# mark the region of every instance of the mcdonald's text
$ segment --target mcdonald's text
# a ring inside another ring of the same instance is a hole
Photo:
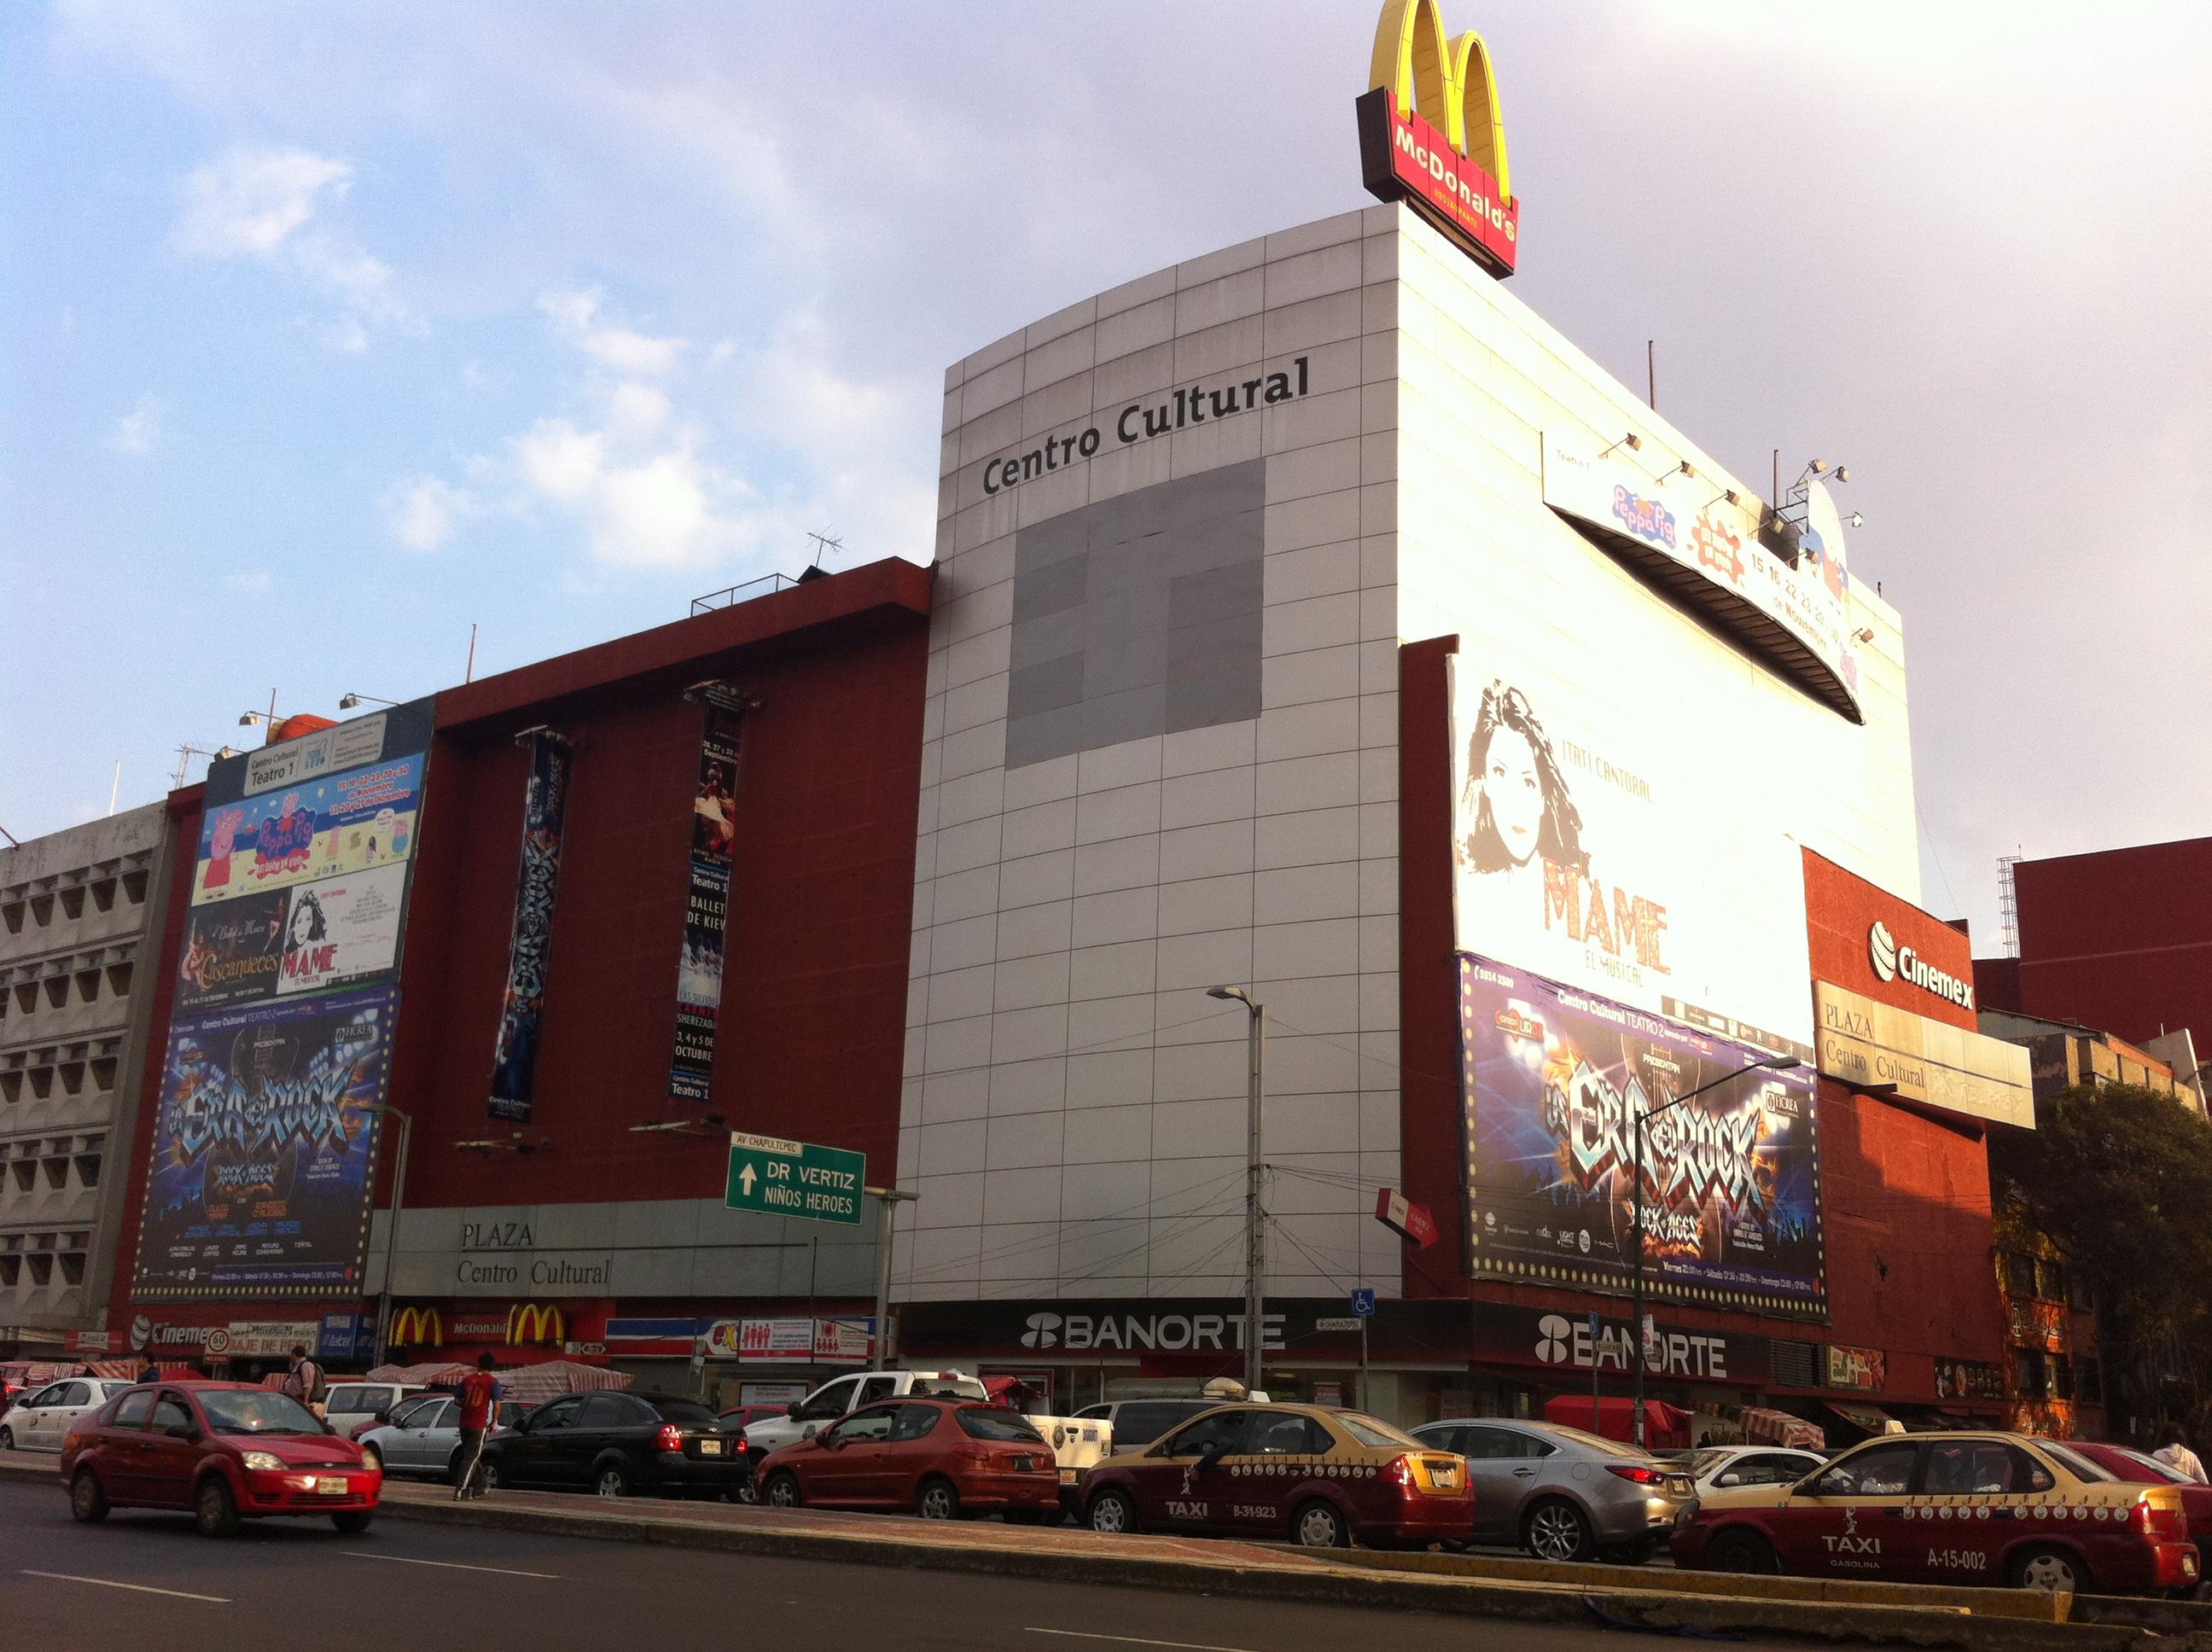
[[[1503,197],[1497,183],[1483,168],[1455,150],[1446,137],[1417,110],[1401,107],[1390,88],[1377,86],[1355,102],[1364,183],[1370,192],[1386,201],[1403,200],[1500,278],[1513,273],[1517,250],[1518,200]]]

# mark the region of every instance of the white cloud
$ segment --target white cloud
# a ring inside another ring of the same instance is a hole
[[[653,337],[621,325],[601,323],[599,313],[605,297],[597,291],[550,292],[540,298],[540,307],[553,321],[559,335],[601,365],[628,377],[664,377],[673,372],[688,341],[674,337]]]
[[[193,170],[183,182],[184,210],[172,237],[178,250],[190,256],[219,258],[247,255],[272,257],[291,234],[307,224],[325,198],[341,199],[349,188],[354,173],[347,163],[299,149],[234,149]]]
[[[164,435],[160,400],[149,392],[142,396],[133,408],[117,420],[112,432],[109,445],[118,452],[134,456],[147,455],[161,445]]]
[[[239,593],[252,595],[264,594],[271,589],[273,582],[270,571],[261,570],[234,572],[225,576],[223,582],[227,588]]]
[[[608,398],[606,428],[589,430],[566,418],[543,418],[511,444],[512,470],[529,503],[551,506],[578,522],[593,559],[611,566],[681,568],[704,567],[750,546],[753,525],[742,511],[754,493],[740,478],[701,457],[696,428],[635,418],[633,406],[641,398],[659,395],[643,386],[623,385]]]
[[[438,550],[453,537],[462,520],[478,513],[480,502],[473,494],[434,477],[424,476],[396,484],[386,493],[385,507],[393,535],[407,548],[422,552]]]

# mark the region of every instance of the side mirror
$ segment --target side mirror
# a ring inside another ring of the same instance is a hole
[[[1721,1475],[1716,1481],[1717,1487],[1725,1488],[1741,1485],[1743,1482],[1740,1474],[1730,1471]]]
[[[793,1401],[787,1404],[785,1409],[785,1416],[793,1420],[802,1420],[803,1401]]]

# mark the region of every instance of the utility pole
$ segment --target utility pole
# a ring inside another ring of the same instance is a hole
[[[890,1304],[896,1211],[899,1204],[917,1200],[918,1193],[890,1188],[866,1187],[863,1193],[878,1200],[878,1268],[875,1311],[876,1330],[876,1370],[887,1369],[890,1357]]]
[[[1249,1071],[1246,1220],[1245,1365],[1244,1382],[1248,1395],[1261,1389],[1264,1332],[1265,1233],[1263,1135],[1265,1007],[1241,987],[1218,986],[1207,989],[1209,997],[1243,1003],[1248,1010]]]
[[[379,1104],[378,1110],[399,1120],[394,1169],[392,1197],[388,1222],[384,1268],[379,1308],[373,1367],[385,1364],[389,1352],[388,1339],[391,1322],[398,1234],[404,1206],[404,1181],[411,1130],[410,1115],[386,1102]]]

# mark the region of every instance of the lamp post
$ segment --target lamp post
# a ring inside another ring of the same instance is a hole
[[[890,1358],[889,1311],[892,1270],[892,1246],[896,1212],[898,1204],[918,1200],[917,1193],[880,1187],[865,1187],[864,1193],[879,1200],[879,1257],[876,1303],[877,1369],[885,1369]]]
[[[1265,1248],[1262,1201],[1262,1127],[1264,1083],[1265,1006],[1239,987],[1218,986],[1207,989],[1208,997],[1242,1003],[1248,1011],[1249,1064],[1248,1151],[1246,1210],[1245,1379],[1247,1396],[1261,1389]]]
[[[1644,1127],[1647,1121],[1680,1106],[1697,1096],[1755,1070],[1790,1071],[1803,1065],[1796,1056],[1778,1056],[1754,1061],[1689,1090],[1656,1108],[1639,1109],[1632,1114],[1633,1160],[1632,1186],[1632,1439],[1638,1449],[1645,1447],[1644,1386],[1647,1353],[1644,1345]]]
[[[386,1102],[378,1103],[376,1110],[397,1118],[400,1121],[394,1168],[392,1200],[388,1221],[385,1260],[372,1368],[384,1364],[387,1357],[398,1233],[404,1206],[404,1181],[412,1121],[407,1113]]]

